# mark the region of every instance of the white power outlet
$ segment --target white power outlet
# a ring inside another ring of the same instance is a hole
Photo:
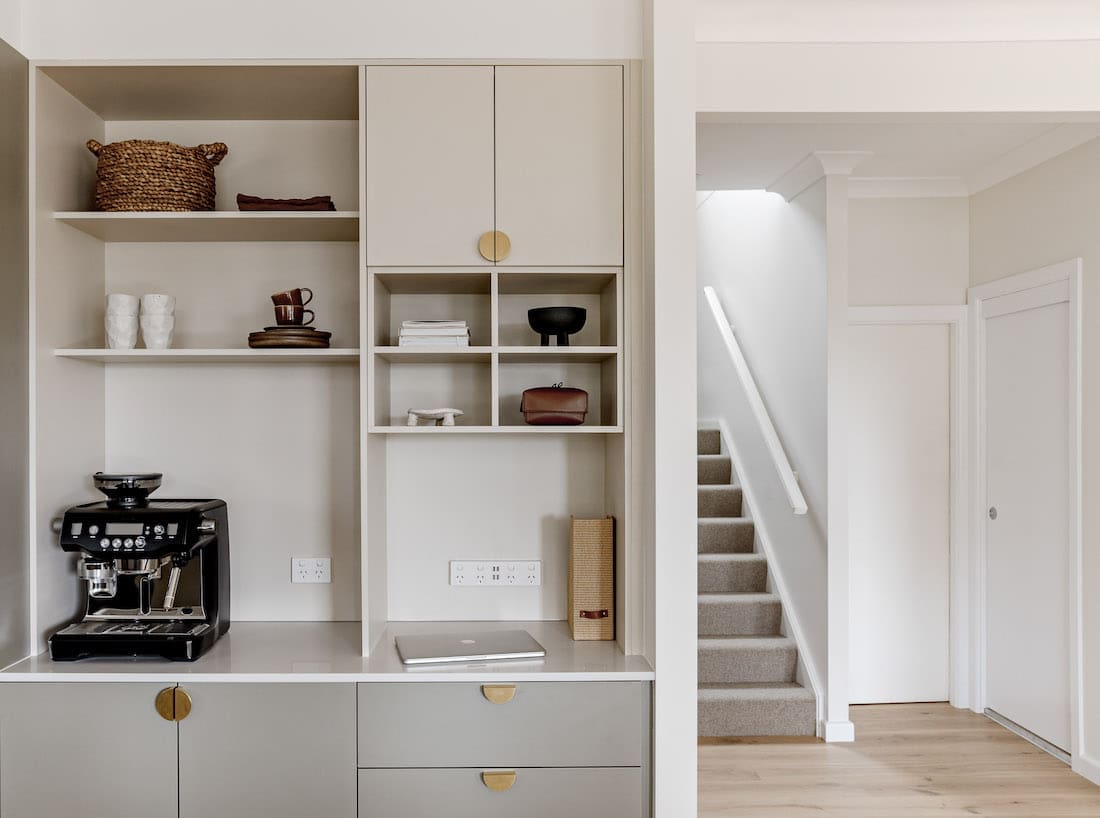
[[[476,559],[472,560],[455,560],[450,562],[450,584],[456,586],[508,586],[529,587],[541,585],[541,561],[513,559],[509,560],[493,559]]]
[[[292,583],[332,583],[330,558],[292,558]]]

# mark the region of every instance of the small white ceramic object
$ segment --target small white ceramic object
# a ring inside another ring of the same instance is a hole
[[[436,426],[455,426],[455,418],[464,414],[463,410],[447,407],[441,408],[429,409],[408,409],[407,426],[417,426],[420,419],[430,420],[434,420]]]
[[[139,323],[137,315],[120,315],[108,314],[105,319],[105,328],[107,343],[110,349],[130,350],[136,347]]]
[[[140,320],[143,340],[147,349],[169,349],[172,341],[175,321],[173,316],[167,315],[142,315]]]
[[[137,316],[139,311],[139,305],[140,301],[138,297],[133,295],[121,293],[113,293],[107,295],[107,314],[120,315]]]
[[[173,315],[176,301],[174,297],[166,294],[146,294],[141,297],[141,311],[143,315]]]

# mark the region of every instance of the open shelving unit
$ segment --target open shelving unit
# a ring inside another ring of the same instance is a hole
[[[620,268],[556,271],[496,269],[463,271],[369,270],[367,278],[368,308],[367,332],[369,432],[387,434],[540,433],[616,433],[622,431],[622,272]],[[589,395],[589,413],[584,424],[577,426],[529,426],[523,420],[519,405],[524,389],[558,383],[585,389]],[[587,322],[568,347],[539,346],[539,337],[527,324],[527,309],[555,305],[581,306],[587,310]],[[400,323],[409,320],[466,319],[471,331],[471,347],[397,347]],[[453,427],[431,426],[408,427],[405,422],[409,408],[455,407],[465,411]]]

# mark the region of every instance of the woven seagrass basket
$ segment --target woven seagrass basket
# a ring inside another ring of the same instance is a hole
[[[168,142],[145,140],[129,140],[104,145],[95,140],[89,140],[86,147],[98,157],[95,202],[96,210],[109,211],[212,211],[215,206],[215,168],[229,152],[225,143],[211,143],[189,148]]]

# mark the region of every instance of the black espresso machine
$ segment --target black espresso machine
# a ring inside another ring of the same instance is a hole
[[[221,500],[151,499],[147,496],[161,486],[162,474],[94,474],[94,485],[107,496],[107,500],[71,507],[55,524],[63,550],[82,553],[76,572],[85,583],[87,599],[84,617],[56,632],[48,642],[53,660],[70,660],[99,656],[154,656],[189,662],[204,653],[230,627],[230,572],[227,504]]]

